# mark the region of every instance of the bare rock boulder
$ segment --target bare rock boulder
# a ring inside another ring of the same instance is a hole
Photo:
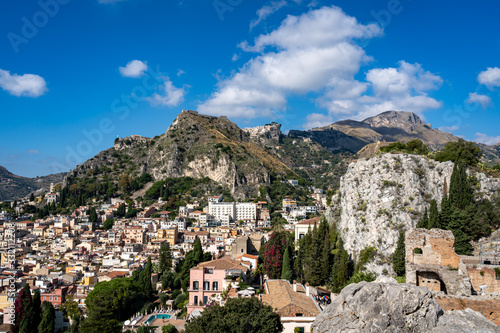
[[[500,332],[497,326],[486,319],[479,313],[469,309],[445,313],[427,288],[419,287],[409,284],[399,284],[392,280],[378,280],[370,283],[363,282],[345,287],[341,292],[316,319],[312,326],[314,332],[318,333],[369,332],[411,332],[418,333],[422,332],[469,333]]]

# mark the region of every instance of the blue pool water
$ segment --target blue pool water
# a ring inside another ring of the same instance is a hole
[[[145,323],[148,325],[152,323],[154,320],[159,319],[170,319],[171,317],[171,315],[169,314],[153,314],[155,315],[151,315]]]

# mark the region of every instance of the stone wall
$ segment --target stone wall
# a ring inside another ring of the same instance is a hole
[[[423,286],[435,292],[443,292],[450,295],[463,296],[471,295],[471,287],[470,282],[465,265],[461,262],[461,258],[455,253],[453,247],[454,241],[454,237],[452,232],[448,230],[434,229],[429,230],[425,229],[411,229],[406,232],[405,237],[406,273],[406,282],[412,284],[419,286]],[[415,253],[415,249],[421,250],[421,253]]]
[[[496,325],[500,325],[500,300],[496,299],[488,300],[476,300],[464,298],[435,297],[437,301],[445,311],[450,310],[463,310],[467,308],[480,312],[486,319],[490,320],[496,324]]]
[[[435,265],[448,266],[454,269],[457,269],[460,262],[460,258],[454,251],[453,247],[454,241],[454,237],[452,232],[448,230],[434,229],[429,230],[425,229],[413,229],[406,232],[406,261],[418,265]],[[422,254],[413,253],[416,248],[422,249]]]
[[[488,265],[481,265],[476,268],[467,268],[468,274],[471,280],[472,287],[475,292],[480,293],[480,286],[487,285],[487,287],[485,290],[486,293],[500,293],[500,280],[496,278],[496,274],[493,268]]]

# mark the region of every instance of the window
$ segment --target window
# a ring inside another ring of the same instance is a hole
[[[212,268],[208,268],[206,272],[206,274],[213,274],[213,269]]]
[[[193,300],[193,304],[196,305],[198,305],[198,297],[199,296],[195,295]]]
[[[203,289],[206,290],[210,290],[210,282],[208,281],[204,281]]]
[[[208,296],[204,296],[203,299],[204,304],[207,304],[208,300]]]
[[[305,327],[295,327],[295,329],[298,329],[298,332],[303,333],[305,333]]]
[[[217,292],[218,288],[218,281],[213,281],[212,288],[212,290],[216,290]]]
[[[199,288],[199,282],[197,281],[193,281],[193,290],[198,290]]]
[[[304,236],[304,234],[299,234],[299,239],[302,239]]]

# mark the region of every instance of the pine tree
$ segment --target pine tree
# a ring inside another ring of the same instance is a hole
[[[396,249],[392,256],[393,268],[395,272],[398,276],[402,276],[405,275],[405,234],[404,230],[400,230]]]
[[[35,199],[34,195],[35,194],[31,193],[30,198],[29,200],[33,202]]]
[[[439,213],[436,200],[434,198],[432,201],[431,199],[429,218],[428,225],[427,229],[438,228],[442,227],[441,226],[439,218]]]
[[[288,280],[286,281],[291,281],[293,273],[291,267],[291,262],[290,258],[289,249],[290,248],[286,247],[283,258],[283,264],[281,274],[281,279]]]
[[[427,229],[428,227],[429,222],[428,213],[427,207],[425,207],[425,210],[423,216],[419,221],[416,226],[416,228],[422,228]]]

